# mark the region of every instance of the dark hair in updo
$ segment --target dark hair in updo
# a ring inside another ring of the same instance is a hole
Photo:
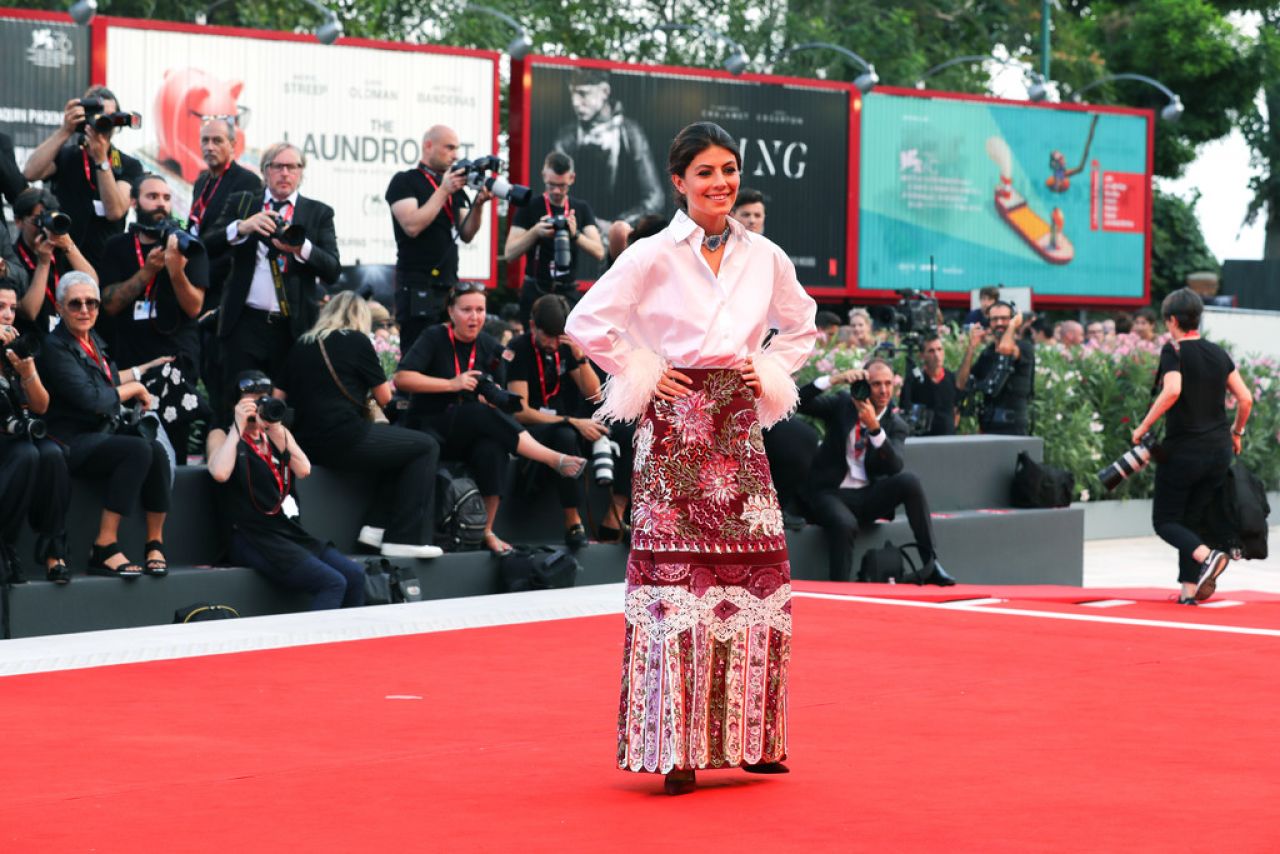
[[[695,122],[682,129],[674,139],[669,150],[668,161],[668,171],[670,175],[683,176],[694,159],[702,152],[711,147],[721,147],[732,153],[740,170],[742,159],[737,142],[720,126],[712,122]],[[687,210],[687,199],[676,191],[676,205],[683,210]]]

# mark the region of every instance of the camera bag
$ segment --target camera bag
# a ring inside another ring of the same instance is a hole
[[[502,557],[500,566],[504,592],[517,592],[572,587],[582,567],[565,546],[542,546],[528,547],[520,546]]]
[[[928,580],[922,576],[923,566],[916,563],[907,552],[907,548],[915,548],[919,555],[919,546],[915,543],[909,543],[900,547],[896,546],[889,540],[882,547],[869,549],[864,553],[857,577],[858,581],[872,583],[914,583],[921,586]]]
[[[437,470],[437,489],[436,504],[438,516],[436,528],[436,544],[448,552],[477,550],[482,547],[488,516],[483,499],[474,480],[464,476],[457,476],[442,467]]]
[[[1035,461],[1025,450],[1018,454],[1011,492],[1011,505],[1020,508],[1053,508],[1070,506],[1074,494],[1075,479],[1072,473],[1064,469]]]
[[[409,569],[393,564],[386,558],[365,560],[365,579],[366,605],[396,604],[406,602],[422,601],[421,585],[415,573]]]
[[[205,602],[200,602],[175,610],[173,624],[183,624],[204,621],[238,618],[240,616],[237,610],[230,606]]]

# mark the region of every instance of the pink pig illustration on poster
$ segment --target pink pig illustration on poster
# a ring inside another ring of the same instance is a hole
[[[244,86],[242,80],[225,81],[199,68],[185,67],[167,70],[156,96],[153,110],[156,117],[157,161],[191,184],[206,166],[200,151],[200,130],[205,122],[215,118],[234,122],[237,130],[234,155],[238,161],[245,149],[244,133],[248,110],[238,105],[237,100]]]

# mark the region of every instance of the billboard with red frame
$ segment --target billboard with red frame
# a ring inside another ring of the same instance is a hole
[[[851,280],[850,244],[852,213],[851,153],[856,150],[853,123],[855,89],[846,83],[745,74],[737,77],[724,72],[536,56],[512,64],[511,156],[514,178],[541,191],[540,167],[547,152],[564,151],[575,159],[576,182],[571,193],[587,202],[601,220],[632,219],[646,212],[670,214],[674,208],[666,165],[669,143],[683,126],[702,119],[717,122],[739,141],[743,156],[742,186],[761,191],[766,201],[765,233],[793,258],[800,281],[816,296],[828,299],[845,296]]]
[[[343,264],[394,264],[397,254],[384,192],[393,174],[419,163],[424,130],[443,123],[458,131],[464,158],[495,152],[498,126],[497,53],[346,38],[326,47],[307,35],[101,17],[93,19],[93,81],[110,86],[124,108],[143,112],[142,130],[119,133],[117,145],[174,184],[176,214],[186,216],[192,182],[204,166],[199,147],[200,123],[211,116],[235,116],[240,131],[235,151],[240,164],[257,171],[260,152],[285,139],[299,146],[308,160],[302,193],[332,206]],[[460,247],[460,277],[496,283],[496,214],[491,214],[473,241]]]
[[[1092,105],[1027,103],[945,93],[883,88],[863,98],[858,209],[858,293],[871,301],[889,298],[896,289],[936,290],[946,303],[968,303],[970,290],[994,284],[1032,288],[1036,306],[1144,305],[1148,302],[1154,117],[1150,111]]]

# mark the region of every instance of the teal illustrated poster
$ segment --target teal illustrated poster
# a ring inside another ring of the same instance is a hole
[[[1144,296],[1149,235],[1148,115],[1144,113],[1042,108],[997,102],[876,93],[864,99],[861,122],[859,290],[935,287],[938,291],[964,291],[990,284],[1031,287],[1037,296],[1140,300]]]

